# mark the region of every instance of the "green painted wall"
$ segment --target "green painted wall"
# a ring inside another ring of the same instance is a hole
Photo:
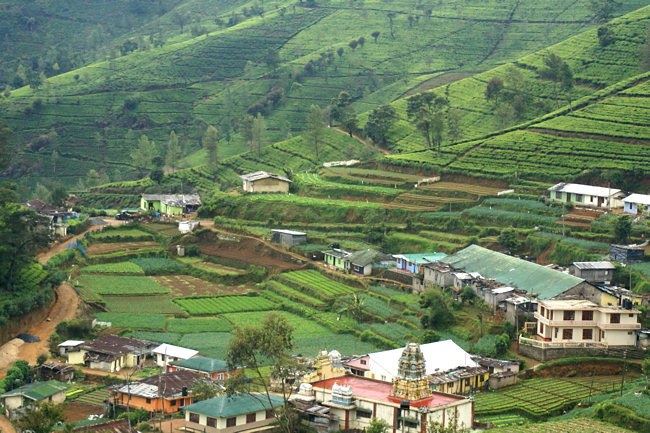
[[[156,211],[160,212],[161,206],[161,202],[159,201],[148,201],[141,197],[141,209],[148,211],[149,209],[149,204],[151,203]]]

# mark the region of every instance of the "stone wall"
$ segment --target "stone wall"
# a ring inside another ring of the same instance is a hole
[[[639,349],[633,348],[625,349],[627,348],[548,348],[544,349],[523,344],[519,344],[518,352],[522,355],[542,362],[570,357],[604,357],[611,356],[623,358],[624,350],[628,359],[636,359],[643,356],[643,352]]]

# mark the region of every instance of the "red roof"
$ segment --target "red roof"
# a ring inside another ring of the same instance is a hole
[[[391,383],[364,378],[356,376],[341,376],[343,377],[333,378],[317,382],[312,384],[313,388],[327,389],[331,390],[334,384],[343,385],[352,387],[353,397],[382,401],[390,403],[400,403],[400,399],[389,396],[393,387]],[[455,397],[448,395],[434,392],[431,397],[415,401],[410,402],[411,407],[425,407],[434,408],[456,402],[465,399],[461,397]]]
[[[368,357],[367,355],[344,363],[342,364],[344,365],[353,368],[361,370],[369,370],[369,355]],[[362,360],[366,362],[362,365]]]

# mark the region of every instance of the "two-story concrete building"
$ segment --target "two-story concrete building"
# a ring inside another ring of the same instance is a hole
[[[636,335],[641,326],[638,322],[639,310],[610,306],[601,306],[587,300],[546,300],[539,302],[539,307],[535,315],[537,322],[537,337],[543,341],[578,347],[611,346],[636,346]]]

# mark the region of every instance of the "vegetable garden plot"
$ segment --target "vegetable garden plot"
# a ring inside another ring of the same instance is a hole
[[[217,314],[239,312],[262,311],[274,309],[277,305],[271,301],[262,297],[256,296],[221,296],[217,297],[181,298],[173,300],[191,315],[213,315]]]
[[[162,276],[155,276],[151,278],[161,285],[169,289],[174,297],[222,295],[233,294],[240,294],[245,293],[253,288],[249,286],[227,286],[214,283],[194,277],[185,275],[166,275]]]
[[[126,274],[144,274],[144,270],[134,263],[130,262],[119,262],[117,263],[109,263],[86,266],[81,269],[81,273],[87,273],[110,274],[114,273],[119,274],[119,273]]]
[[[490,430],[491,433],[631,433],[631,431],[605,423],[591,419],[574,419],[576,420],[548,422],[523,426],[509,426]]]
[[[86,250],[88,255],[92,256],[117,252],[136,252],[137,250],[155,247],[160,247],[160,244],[153,242],[118,242],[114,243],[92,243]]]
[[[164,294],[169,293],[169,290],[159,284],[155,281],[148,277],[138,276],[119,276],[97,275],[81,275],[79,278],[79,283],[86,288],[100,295],[135,295],[158,294]]]
[[[98,321],[107,322],[111,322],[111,326],[115,328],[127,328],[137,330],[163,330],[165,327],[166,316],[159,314],[143,314],[121,313],[96,313],[96,317]]]
[[[183,316],[184,312],[179,306],[172,302],[168,295],[144,296],[111,296],[105,295],[103,297],[106,307],[112,312],[137,314],[141,314],[144,312],[166,314],[179,314]]]
[[[312,270],[298,271],[281,274],[280,279],[294,284],[304,288],[316,297],[329,298],[336,296],[343,295],[359,291],[361,289],[354,288],[330,279],[316,271]]]
[[[171,332],[183,334],[205,332],[228,332],[232,330],[232,325],[222,318],[189,318],[187,319],[177,318],[167,320],[167,330]]]
[[[180,334],[169,332],[140,331],[132,331],[128,333],[127,332],[126,336],[134,338],[152,341],[160,343],[165,343],[175,345],[177,345],[181,338]]]
[[[336,335],[332,331],[313,321],[284,311],[278,311],[273,313],[280,315],[286,319],[290,324],[294,326],[294,338],[305,337],[330,336]],[[250,325],[259,325],[269,312],[243,312],[241,313],[235,313],[225,314],[222,316],[235,325],[243,326]]]
[[[209,357],[213,357],[219,359],[225,359],[228,348],[228,344],[232,338],[232,334],[225,332],[203,332],[201,333],[197,333],[185,334],[180,340],[178,344],[180,346],[198,350],[203,354]]]

